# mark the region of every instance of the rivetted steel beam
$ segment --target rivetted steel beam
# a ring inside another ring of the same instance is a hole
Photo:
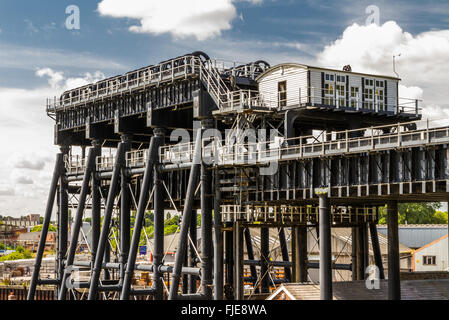
[[[163,293],[164,286],[163,281],[163,275],[159,269],[163,264],[164,248],[164,192],[162,177],[162,173],[157,166],[154,166],[153,172],[154,178],[154,240],[153,261],[155,269],[153,273],[153,286],[155,290],[155,300],[162,300],[164,296]],[[164,141],[164,132],[161,128],[155,131],[155,136],[158,141],[158,145],[162,145]],[[158,156],[157,149],[156,151]]]
[[[319,197],[319,224],[320,236],[319,240],[320,254],[320,267],[319,271],[320,291],[320,300],[333,300],[332,283],[332,262],[331,239],[331,229],[330,208],[328,194],[328,189],[317,189],[316,193]]]
[[[71,268],[73,264],[75,258],[76,250],[78,242],[79,234],[82,224],[87,195],[88,193],[90,180],[92,172],[94,169],[96,161],[96,150],[92,148],[89,150],[86,167],[85,173],[78,202],[78,206],[77,210],[71,230],[71,238],[70,247],[67,256],[66,265],[63,278],[62,279],[61,288],[59,293],[58,300],[65,300],[67,293],[67,287],[66,283],[71,274]]]
[[[387,204],[387,212],[388,236],[387,234],[388,240],[388,300],[401,300],[400,275],[400,263],[399,246],[398,223],[398,205],[397,201],[389,201]]]
[[[224,261],[223,257],[224,251],[224,244],[222,228],[221,200],[221,193],[220,189],[219,174],[217,170],[215,173],[215,187],[214,210],[214,300],[223,300],[223,287]]]
[[[175,300],[178,295],[178,290],[184,257],[187,246],[187,236],[192,216],[192,211],[195,191],[201,164],[202,138],[202,132],[198,132],[197,134],[194,151],[194,156],[189,178],[184,207],[177,251],[175,257],[174,273],[173,273],[169,296],[169,300]]]
[[[53,206],[54,204],[59,180],[63,165],[63,154],[58,152],[56,159],[54,170],[48,198],[47,203],[41,235],[39,242],[36,258],[33,273],[31,279],[30,287],[27,296],[27,300],[34,300],[35,293],[39,277],[40,269],[42,261],[43,254],[45,249],[45,245],[49,227],[52,213]]]
[[[98,245],[97,254],[91,276],[91,284],[88,296],[88,300],[94,300],[97,298],[98,288],[104,254],[109,235],[113,209],[121,171],[124,166],[125,158],[125,145],[122,141],[118,146],[113,172],[106,204],[103,220],[103,224]]]
[[[134,230],[127,263],[123,285],[123,289],[120,298],[122,300],[128,300],[129,298],[131,287],[131,283],[136,263],[136,260],[142,227],[143,229],[145,212],[149,198],[150,188],[152,173],[154,169],[154,165],[158,160],[159,148],[163,142],[162,137],[154,135],[151,139],[148,159],[145,167],[145,171],[142,183],[138,206],[135,219]]]
[[[373,250],[375,264],[377,267],[379,271],[379,278],[383,280],[385,277],[383,265],[382,258],[378,236],[377,228],[375,223],[371,223],[369,224],[371,239]]]

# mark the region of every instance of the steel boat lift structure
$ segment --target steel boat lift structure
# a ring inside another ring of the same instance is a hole
[[[60,98],[47,101],[47,114],[55,120],[55,143],[62,150],[57,155],[28,299],[33,300],[37,285],[56,285],[59,299],[129,299],[146,296],[156,300],[167,299],[245,299],[244,282],[253,283],[253,294],[268,294],[271,286],[284,282],[307,282],[307,269],[319,267],[321,299],[332,299],[332,269],[352,270],[354,280],[364,279],[367,265],[368,231],[371,235],[375,259],[381,278],[385,278],[376,230],[378,207],[388,205],[388,278],[390,299],[400,299],[398,223],[398,202],[431,201],[447,201],[449,193],[449,172],[448,157],[449,127],[420,122],[418,102],[410,109],[397,104],[393,111],[329,104],[329,87],[305,91],[298,101],[290,103],[281,85],[274,107],[259,89],[258,80],[272,68],[264,61],[238,65],[226,65],[211,59],[204,52],[196,52],[65,92]],[[40,267],[55,199],[57,204],[58,230],[57,273],[55,279],[40,279]],[[332,264],[331,243],[331,227],[351,227],[353,231],[353,259],[350,265]],[[175,210],[181,214],[178,242],[174,265],[165,264],[164,231],[164,210]],[[140,237],[148,210],[154,211],[154,237],[152,264],[136,264]],[[85,210],[91,211],[92,225],[91,261],[77,261],[75,257]],[[320,263],[314,264],[307,261],[307,231],[315,228],[319,237]],[[132,284],[134,271],[147,271],[153,274],[153,287],[139,288]],[[278,231],[282,259],[272,256],[269,240],[270,227]],[[193,143],[179,143],[170,139],[170,133],[177,129],[186,129],[194,138]],[[246,132],[250,130],[272,130],[275,134],[254,143]],[[90,281],[76,281],[71,278],[76,267],[90,270]],[[110,237],[117,239],[118,259],[111,263]],[[255,254],[251,232],[260,231],[259,255]],[[197,209],[201,212],[201,249],[197,242]],[[68,240],[69,204],[76,211]],[[284,268],[284,279],[272,277],[273,268]],[[291,260],[289,255],[286,227],[291,231]],[[72,156],[72,147],[82,147],[82,156]],[[115,148],[115,156],[103,155],[103,148]],[[248,266],[251,276],[244,277],[244,266]],[[277,169],[271,174],[263,173],[273,166]],[[207,136],[211,128],[220,133]],[[129,225],[134,211],[134,226]]]

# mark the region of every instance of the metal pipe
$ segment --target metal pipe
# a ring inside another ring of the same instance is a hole
[[[319,199],[319,222],[320,238],[319,242],[320,252],[320,267],[319,271],[320,291],[320,300],[332,300],[333,296],[332,289],[332,262],[331,239],[331,221],[329,211],[329,200],[327,195],[327,191],[321,190],[317,192]]]
[[[384,269],[383,265],[382,258],[378,236],[377,228],[375,223],[371,223],[369,224],[371,239],[373,250],[375,264],[377,267],[379,271],[379,278],[383,280],[384,279],[385,279]]]
[[[175,263],[171,286],[170,289],[169,300],[174,300],[178,297],[178,292],[183,260],[187,246],[187,235],[192,216],[192,210],[196,186],[201,162],[202,140],[202,131],[197,133],[196,142],[194,152],[194,158],[190,173],[185,202],[182,219],[182,223],[180,233],[178,245],[178,249],[175,256]]]
[[[219,179],[219,174],[217,170],[215,173],[215,188],[214,211],[214,300],[223,300],[223,288],[224,258],[223,260],[224,248],[222,227],[221,200],[221,195]]]
[[[98,284],[101,272],[101,267],[106,246],[108,239],[113,209],[119,181],[120,173],[125,159],[124,146],[123,142],[118,145],[115,164],[109,190],[103,221],[103,224],[99,240],[97,254],[91,276],[91,285],[88,296],[88,300],[94,300],[97,298],[98,288]]]
[[[82,221],[86,202],[87,194],[89,190],[89,186],[91,174],[95,166],[96,155],[95,151],[92,147],[88,152],[88,156],[85,173],[78,202],[78,206],[74,221],[72,225],[71,232],[71,239],[69,251],[68,251],[65,269],[61,285],[61,289],[59,293],[58,300],[66,300],[67,290],[66,281],[70,276],[71,272],[70,268],[72,267],[74,260],[76,252],[80,230],[82,225]]]
[[[149,196],[150,186],[154,163],[156,163],[158,155],[158,151],[161,141],[155,136],[151,138],[150,144],[149,155],[145,168],[145,171],[142,183],[138,206],[135,219],[134,230],[126,269],[123,284],[123,289],[120,298],[122,300],[128,300],[129,298],[131,287],[131,283],[136,263],[136,259],[137,255],[140,236],[144,221],[145,212],[147,205]]]
[[[58,182],[63,165],[63,153],[58,153],[56,157],[56,161],[49,193],[42,229],[37,252],[36,257],[33,273],[31,279],[30,287],[27,296],[27,300],[34,300],[35,293],[39,277],[40,269],[42,261],[43,254],[45,249],[45,245],[49,227],[54,203],[57,190]]]
[[[400,262],[399,247],[398,224],[398,205],[397,201],[390,201],[387,203],[388,243],[388,300],[401,300],[400,275]]]

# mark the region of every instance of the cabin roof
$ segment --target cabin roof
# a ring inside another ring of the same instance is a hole
[[[383,78],[395,80],[400,81],[401,79],[396,77],[384,75],[374,74],[363,73],[353,72],[349,72],[341,70],[321,67],[312,66],[303,64],[295,63],[283,63],[274,66],[267,70],[256,78],[256,81],[260,81],[262,78],[271,73],[277,70],[282,67],[295,67],[299,68],[319,70],[340,73],[350,74],[370,77]]]

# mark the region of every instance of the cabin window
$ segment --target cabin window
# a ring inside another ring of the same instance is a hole
[[[423,256],[423,264],[426,265],[436,265],[436,256]]]
[[[287,104],[287,85],[286,81],[283,81],[278,83],[278,101],[279,107],[285,107]]]
[[[324,103],[325,105],[334,106],[335,104],[335,92],[334,90],[336,89],[334,79],[335,81],[335,75],[330,74],[326,74],[325,77],[325,81],[323,90],[324,96]]]
[[[379,111],[385,111],[385,97],[384,90],[382,87],[378,87],[377,89],[376,87],[376,101],[378,108]]]
[[[375,83],[373,79],[365,79],[365,86],[363,94],[364,94],[364,109],[373,110],[374,110],[374,101],[375,103],[374,94],[374,85]]]
[[[346,97],[345,93],[346,89],[344,84],[338,84],[336,85],[337,97],[338,107],[345,107],[346,105]]]
[[[359,87],[351,87],[351,94],[350,98],[351,102],[351,107],[354,108],[359,108],[360,92],[360,91]]]

